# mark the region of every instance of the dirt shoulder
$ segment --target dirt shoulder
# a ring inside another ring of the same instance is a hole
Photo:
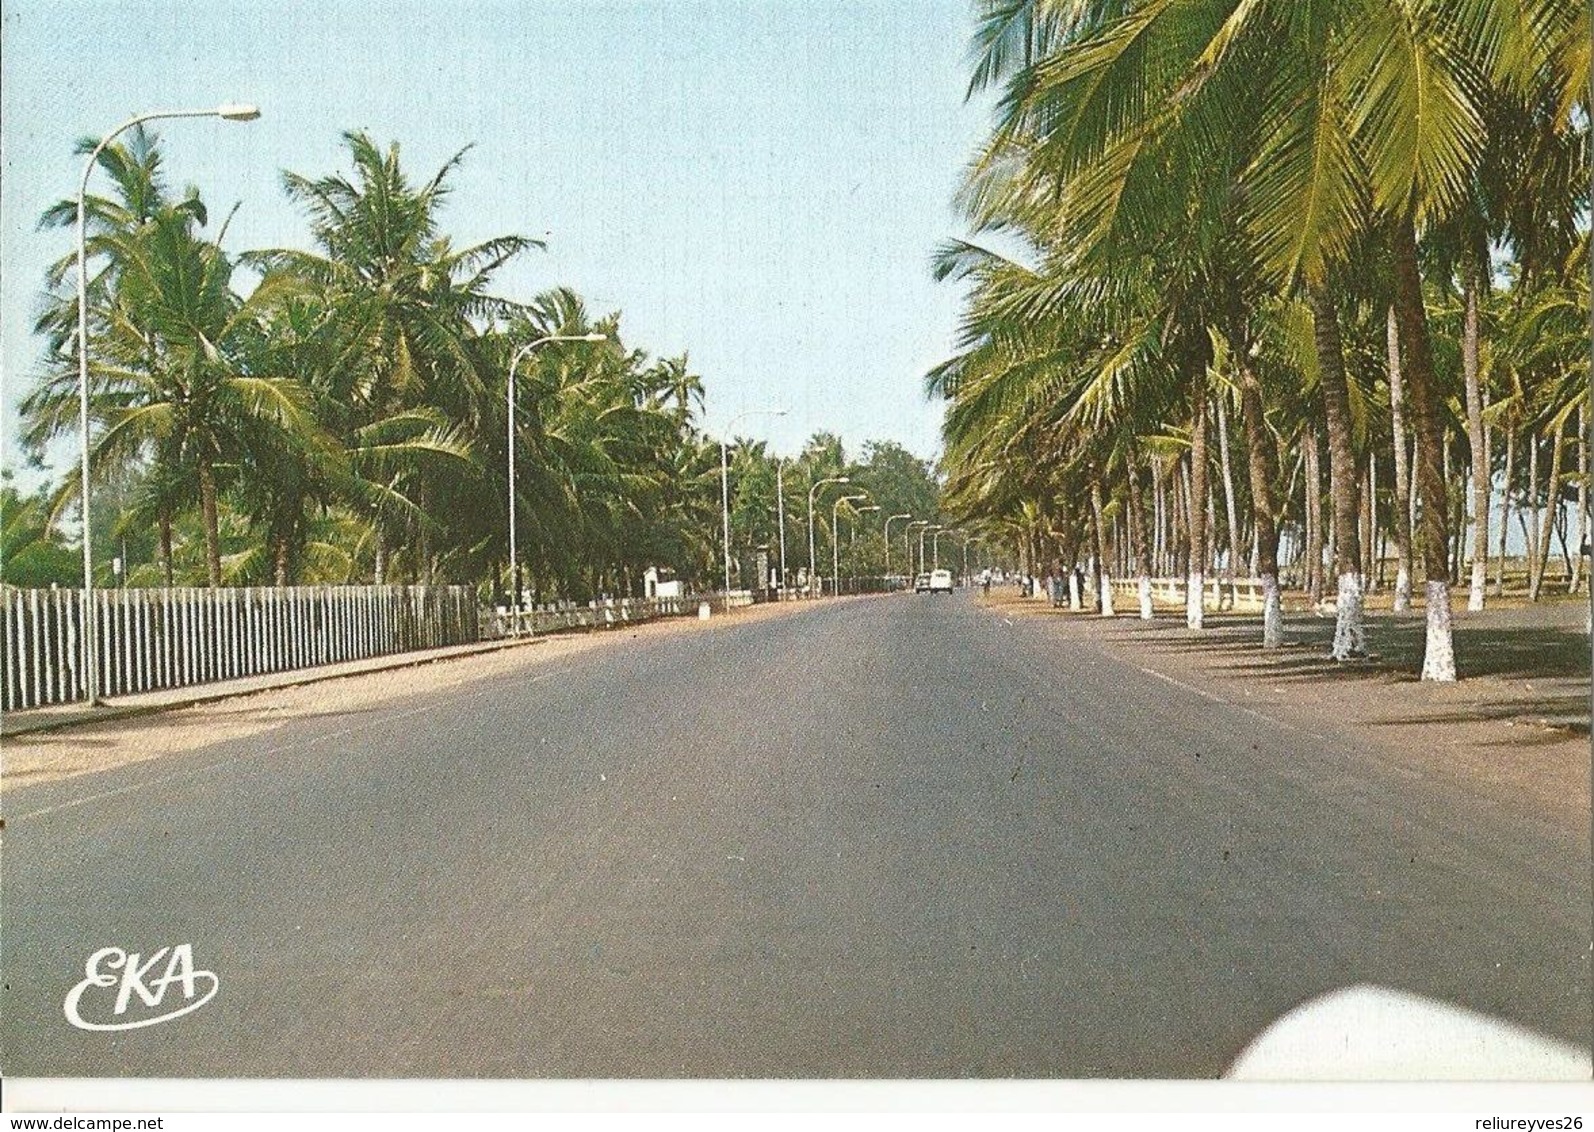
[[[346,676],[248,693],[201,705],[7,738],[0,764],[0,794],[30,785],[89,774],[185,752],[213,744],[265,735],[292,721],[323,715],[375,711],[414,696],[521,671],[533,672],[595,649],[622,648],[637,642],[685,633],[709,632],[795,614],[816,607],[808,602],[755,605],[704,622],[692,617],[671,618],[602,632],[572,632],[544,637],[525,646],[443,659],[428,664]]]
[[[1061,642],[1087,642],[1120,660],[1214,699],[1231,703],[1308,733],[1341,732],[1410,774],[1450,779],[1489,793],[1508,792],[1538,809],[1587,824],[1590,802],[1590,656],[1581,603],[1456,614],[1455,641],[1461,679],[1452,685],[1419,681],[1424,626],[1421,614],[1370,613],[1367,625],[1373,660],[1343,664],[1328,659],[1333,618],[1300,613],[1286,620],[1288,647],[1264,654],[1258,614],[1208,614],[1205,631],[1186,630],[1182,615],[1164,610],[1150,623],[1131,614],[1110,619],[1053,609],[1046,603],[994,592],[984,603],[994,615],[1030,617],[1054,627]]]

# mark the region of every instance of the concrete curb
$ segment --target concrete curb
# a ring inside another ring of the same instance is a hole
[[[28,710],[19,720],[13,712],[0,717],[0,738],[7,739],[183,709],[223,700],[328,681],[416,667],[542,643],[548,635],[479,643],[475,646],[456,646],[444,653],[404,653],[329,666],[338,670],[304,669],[245,679],[264,682],[249,687],[237,687],[238,681],[173,690],[177,698],[151,703],[121,704],[104,700],[98,709],[79,704],[62,704],[63,715],[36,718],[35,713],[52,711],[49,707]]]

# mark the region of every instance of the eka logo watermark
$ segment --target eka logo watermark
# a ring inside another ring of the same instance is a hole
[[[62,1008],[68,1021],[77,1028],[93,1031],[130,1030],[169,1021],[198,1009],[214,998],[220,983],[214,972],[194,969],[192,945],[165,946],[145,960],[140,953],[129,953],[117,947],[102,948],[91,955],[85,966],[85,978],[68,992]],[[180,989],[182,1002],[174,1008],[152,1016],[141,1016],[144,1010],[136,1009],[131,1020],[123,1020],[135,995],[147,1009],[161,1009],[174,986]],[[101,1020],[86,1019],[80,1009],[86,994],[95,989],[107,990],[118,987],[108,1016],[103,1013],[108,995],[90,995],[90,1013]],[[166,964],[158,977],[149,978],[164,960]]]

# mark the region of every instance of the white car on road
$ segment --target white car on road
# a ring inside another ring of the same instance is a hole
[[[950,571],[945,569],[938,569],[930,572],[928,589],[930,593],[944,592],[950,595],[953,591],[953,579]]]

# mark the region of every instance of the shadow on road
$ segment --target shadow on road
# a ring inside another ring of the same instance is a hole
[[[1476,680],[1468,703],[1448,702],[1438,711],[1416,711],[1406,723],[1443,723],[1520,721],[1588,734],[1590,730],[1590,637],[1571,624],[1564,607],[1491,611],[1482,616],[1457,613],[1453,634],[1461,689]],[[1177,615],[1163,613],[1152,623],[1119,618],[1110,623],[1116,638],[1167,653],[1217,660],[1226,674],[1263,678],[1275,684],[1394,684],[1418,682],[1425,644],[1425,624],[1420,610],[1408,615],[1370,613],[1366,621],[1370,657],[1341,663],[1328,656],[1334,629],[1333,617],[1303,616],[1286,620],[1286,647],[1271,653],[1261,652],[1259,618],[1250,614],[1207,613],[1205,631],[1192,633]],[[1534,741],[1523,733],[1501,743],[1520,746]],[[1043,616],[1081,617],[1077,614],[1044,611]]]

